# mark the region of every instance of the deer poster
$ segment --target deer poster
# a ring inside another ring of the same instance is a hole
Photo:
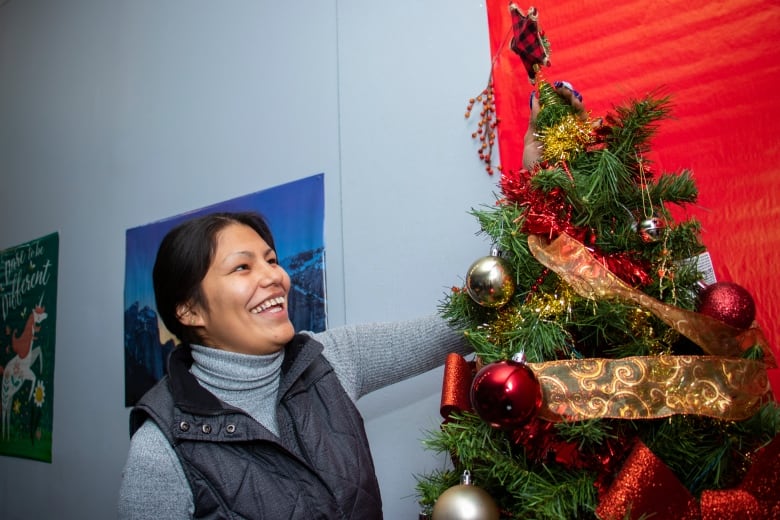
[[[166,233],[181,221],[204,214],[219,211],[256,211],[265,217],[274,236],[279,262],[290,275],[292,285],[289,297],[289,313],[296,330],[323,331],[326,325],[324,253],[324,174],[319,174],[127,230],[126,237],[125,295],[124,302],[125,406],[132,406],[158,380],[164,375],[168,353],[175,347],[176,340],[157,317],[151,274],[159,244]]]
[[[0,409],[0,454],[51,462],[56,315],[59,235],[54,233],[0,252],[0,315],[3,327],[0,336],[0,372],[2,379]]]

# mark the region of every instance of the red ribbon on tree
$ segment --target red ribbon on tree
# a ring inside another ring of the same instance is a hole
[[[596,513],[601,520],[633,520],[648,515],[654,515],[658,518],[673,518],[683,520],[766,520],[778,518],[780,514],[780,438],[776,438],[759,452],[741,484],[735,488],[724,490],[707,490],[702,493],[700,500],[696,500],[680,482],[670,469],[646,446],[638,441],[611,486],[601,498]]]

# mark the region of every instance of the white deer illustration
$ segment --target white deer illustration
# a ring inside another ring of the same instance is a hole
[[[34,334],[40,330],[40,323],[48,316],[39,304],[30,314],[20,336],[16,335],[15,329],[11,336],[12,349],[17,354],[8,362],[4,368],[0,367],[2,374],[1,412],[0,439],[10,439],[10,412],[13,398],[25,381],[31,381],[31,389],[27,400],[32,399],[37,378],[31,367],[35,361],[40,359],[40,369],[43,370],[43,361],[40,347],[33,348],[33,343],[37,338]]]

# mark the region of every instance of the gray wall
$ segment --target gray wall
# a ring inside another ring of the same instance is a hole
[[[487,21],[483,2],[340,0],[320,1],[70,0],[0,0],[0,250],[56,231],[61,233],[52,464],[0,456],[0,516],[5,519],[113,517],[121,472],[129,443],[124,403],[122,326],[125,229],[320,172],[325,172],[328,308],[330,325],[402,319],[433,311],[450,286],[460,284],[469,264],[488,250],[468,209],[493,202],[496,179],[487,176],[478,163],[470,137],[474,125],[463,118],[466,101],[484,87],[489,70]],[[413,475],[444,465],[447,459],[421,449],[424,431],[437,427],[441,369],[367,396],[360,404],[367,422],[388,519],[417,518]]]

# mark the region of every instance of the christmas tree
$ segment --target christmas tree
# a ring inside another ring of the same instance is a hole
[[[676,221],[671,208],[696,202],[697,190],[691,171],[656,172],[647,158],[656,129],[672,112],[671,98],[654,93],[619,104],[599,119],[584,111],[571,85],[547,82],[542,73],[549,51],[533,9],[526,13],[513,6],[514,32],[511,47],[521,57],[538,96],[532,105],[535,126],[527,141],[538,148],[538,161],[514,172],[492,167],[492,153],[497,131],[518,131],[498,126],[490,85],[468,105],[467,118],[478,102],[482,105],[479,129],[480,155],[489,174],[500,171],[500,193],[495,204],[472,210],[493,249],[468,269],[464,286],[453,288],[441,305],[441,314],[465,333],[476,353],[471,361],[454,354],[447,360],[442,395],[443,425],[423,440],[427,448],[450,455],[451,468],[418,477],[417,488],[424,516],[439,520],[510,518],[558,519],[721,518],[780,518],[780,410],[772,396],[766,370],[777,366],[755,317],[755,306],[749,293],[735,283],[708,283],[699,260],[706,251],[696,219]]]

